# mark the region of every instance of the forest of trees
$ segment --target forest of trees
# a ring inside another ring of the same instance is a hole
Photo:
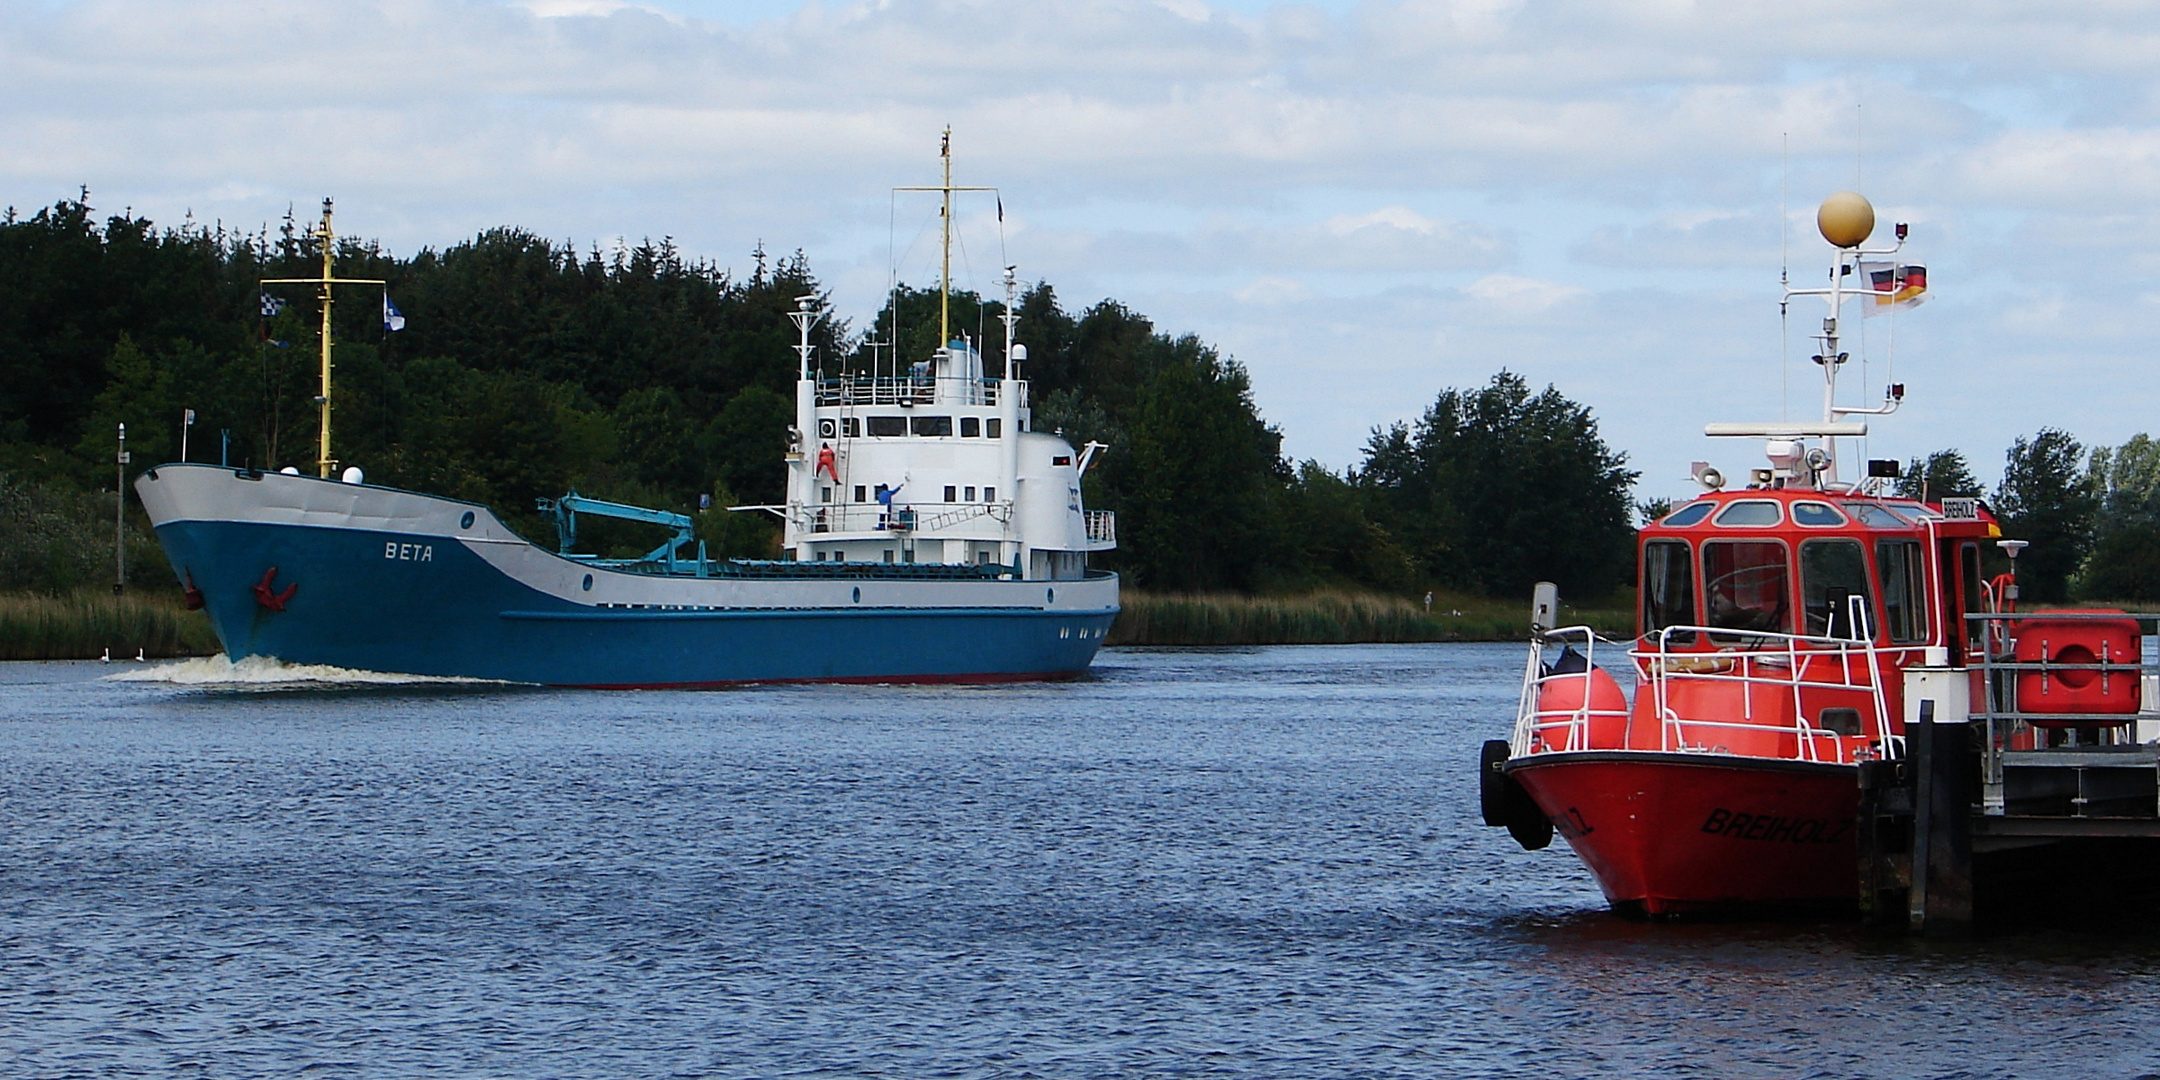
[[[1090,504],[1120,513],[1121,548],[1103,561],[1150,590],[1271,592],[1341,585],[1412,595],[1433,587],[1512,597],[1549,578],[1577,599],[1596,600],[1631,579],[1631,531],[1635,474],[1602,439],[1589,410],[1502,368],[1482,386],[1446,390],[1414,421],[1375,429],[1358,462],[1340,472],[1283,457],[1281,432],[1259,415],[1244,368],[1194,336],[1169,334],[1114,299],[1068,311],[1050,284],[1034,284],[1018,304],[1038,427],[1112,447],[1086,479]],[[488,503],[529,536],[549,535],[532,502],[567,491],[689,511],[708,493],[716,505],[779,502],[795,365],[788,313],[799,295],[825,295],[803,255],[756,254],[746,278],[682,255],[669,241],[585,252],[513,227],[400,259],[368,241],[341,241],[340,274],[386,280],[407,326],[387,332],[374,295],[355,289],[338,304],[337,455],[379,482]],[[126,422],[137,468],[178,457],[182,409],[196,410],[189,457],[266,467],[311,466],[315,450],[317,305],[308,287],[273,287],[285,305],[265,317],[261,279],[313,275],[321,263],[305,220],[253,233],[95,214],[86,196],[0,219],[0,589],[63,591],[110,581],[114,426]],[[2160,443],[2141,434],[2117,447],[2087,448],[2067,432],[2047,427],[2012,444],[1990,502],[2010,535],[2034,542],[2018,567],[2031,599],[2160,600]],[[826,372],[926,357],[936,340],[936,291],[902,286],[862,332],[829,317],[813,333]],[[1912,460],[1897,489],[1908,496],[1989,495],[1957,450]],[[777,533],[763,514],[703,513],[699,529],[724,554],[756,558],[776,554]],[[992,374],[1004,369],[999,303],[964,292],[953,295],[952,324],[980,338]],[[169,578],[137,511],[129,575],[138,581]],[[633,524],[599,521],[587,540],[621,554],[651,546]]]
[[[530,536],[547,536],[532,502],[567,491],[672,509],[779,501],[795,364],[788,313],[798,296],[824,294],[804,257],[757,254],[747,277],[683,256],[669,241],[587,251],[505,227],[401,259],[366,241],[340,241],[340,276],[384,279],[407,325],[388,332],[373,293],[353,288],[337,302],[337,457],[379,482],[486,503]],[[1121,548],[1103,561],[1149,590],[1276,591],[1339,585],[1411,593],[1434,587],[1516,596],[1548,576],[1584,600],[1606,595],[1629,577],[1633,471],[1603,442],[1587,409],[1502,369],[1485,386],[1445,391],[1417,421],[1376,430],[1359,463],[1341,472],[1283,457],[1281,433],[1258,413],[1245,369],[1194,336],[1169,334],[1113,299],[1070,311],[1048,283],[1036,283],[1018,303],[1038,428],[1112,447],[1086,479],[1090,504],[1120,513]],[[318,306],[308,286],[270,287],[286,303],[266,317],[259,280],[316,274],[320,259],[306,219],[252,234],[94,213],[86,196],[0,221],[0,588],[59,590],[108,578],[111,492],[115,424],[126,422],[137,468],[179,457],[182,410],[195,409],[190,459],[311,469],[315,451]],[[879,364],[925,357],[936,338],[936,291],[902,287],[861,333],[830,317],[814,333],[823,370]],[[734,557],[771,557],[777,548],[767,517],[711,511],[700,531]],[[961,292],[953,297],[953,325],[981,337],[991,373],[1003,372],[999,303]],[[643,550],[637,525],[596,521],[593,547]]]

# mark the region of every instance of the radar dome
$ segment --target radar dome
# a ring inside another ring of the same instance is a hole
[[[1862,195],[1849,191],[1841,191],[1831,195],[1823,201],[1818,212],[1818,228],[1827,241],[1838,248],[1854,248],[1865,242],[1874,229],[1875,213],[1870,202]]]

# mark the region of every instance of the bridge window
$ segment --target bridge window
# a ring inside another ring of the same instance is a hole
[[[947,503],[953,503],[958,501],[957,494],[957,487],[950,485],[944,486],[944,501]]]
[[[996,502],[996,491],[995,487],[985,487],[983,490],[983,502]]]
[[[1001,438],[1002,432],[1002,421],[998,418],[991,418],[986,420],[986,437],[993,439]]]
[[[1781,514],[1778,503],[1770,500],[1744,500],[1727,504],[1714,520],[1714,524],[1724,527],[1751,527],[1774,526],[1781,522]]]
[[[1644,547],[1642,632],[1647,637],[1666,627],[1696,624],[1692,559],[1689,543],[1676,540],[1653,540]],[[1665,641],[1677,645],[1692,644],[1696,638],[1692,630],[1667,634]]]
[[[979,437],[981,426],[980,418],[970,416],[960,418],[959,429],[961,437]]]
[[[1870,640],[1873,634],[1866,565],[1860,544],[1853,539],[1808,540],[1801,545],[1801,575],[1807,635],[1855,640]]]
[[[1888,636],[1893,643],[1904,644],[1924,643],[1928,638],[1925,581],[1919,542],[1911,540],[1887,541],[1877,543],[1877,564]]]
[[[1682,507],[1665,517],[1659,524],[1670,527],[1682,527],[1695,525],[1703,520],[1715,507],[1715,503],[1708,501],[1699,501]]]
[[[1714,541],[1703,544],[1702,555],[1707,625],[1725,630],[1791,633],[1788,549],[1778,541]],[[1726,643],[1738,640],[1719,634],[1716,638]]]
[[[914,416],[912,420],[912,433],[917,436],[951,436],[953,432],[952,416]]]
[[[862,429],[860,418],[852,417],[846,417],[841,420],[841,429],[844,437],[852,438],[861,437]]]
[[[972,486],[964,488],[964,501],[971,503],[975,501],[976,495],[976,489]]]
[[[867,418],[868,435],[875,437],[903,436],[907,433],[907,418],[898,416],[872,416]]]
[[[1845,518],[1833,507],[1825,503],[1813,502],[1795,502],[1791,508],[1791,514],[1795,523],[1802,526],[1817,527],[1833,527],[1845,524]]]
[[[854,485],[854,501],[858,503],[862,503],[867,501],[867,491],[865,485]]]
[[[1844,507],[1859,523],[1872,528],[1908,529],[1912,526],[1902,518],[1879,505],[1868,503],[1845,503]]]

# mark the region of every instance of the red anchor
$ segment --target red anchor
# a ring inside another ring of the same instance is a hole
[[[193,582],[191,569],[186,574],[186,582],[184,590],[185,605],[187,610],[199,610],[204,607],[205,601],[203,594],[199,587]]]
[[[258,604],[265,609],[274,612],[284,612],[287,602],[297,593],[297,584],[288,585],[282,592],[273,592],[273,583],[278,570],[277,566],[271,566],[264,574],[262,580],[253,586],[253,591]]]

